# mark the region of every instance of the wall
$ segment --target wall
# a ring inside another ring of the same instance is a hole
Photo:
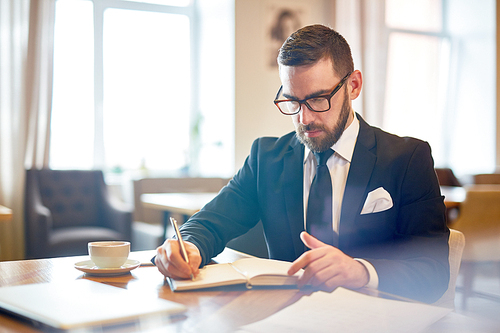
[[[290,0],[286,1],[272,0],[235,0],[235,7],[235,164],[236,171],[241,167],[250,151],[252,142],[257,138],[263,136],[281,136],[293,130],[291,118],[281,114],[272,102],[281,84],[279,79],[277,67],[272,67],[270,63],[272,58],[270,48],[279,48],[270,42],[270,28],[281,8],[293,8],[299,15],[302,26],[314,23],[323,23],[331,26],[331,1],[319,0]]]
[[[273,6],[288,4],[307,7],[309,11],[308,23],[324,23],[334,27],[333,21],[335,17],[333,9],[335,4],[354,6],[349,0],[338,1],[318,0],[311,1],[303,0],[235,0],[235,126],[234,169],[239,170],[249,152],[253,140],[261,136],[279,136],[293,130],[291,120],[280,114],[272,102],[280,85],[277,69],[269,68],[267,62],[266,41],[268,37],[269,13]],[[495,110],[497,115],[494,128],[496,139],[496,145],[494,149],[497,171],[500,170],[500,124],[499,109]],[[497,106],[500,102],[500,57],[497,56],[496,83],[496,98]],[[500,26],[497,19],[497,54],[500,54]],[[345,30],[341,31],[351,44],[357,41],[349,39],[349,35]],[[496,0],[497,6],[496,10],[497,18],[500,14],[500,0]],[[370,118],[371,123],[377,124],[374,120]],[[358,106],[355,110],[362,110]],[[345,16],[341,15],[341,19]]]

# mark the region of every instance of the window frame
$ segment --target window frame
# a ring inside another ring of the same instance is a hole
[[[199,48],[199,39],[196,13],[194,1],[190,1],[190,4],[186,6],[175,6],[119,0],[90,0],[93,4],[94,30],[94,132],[93,165],[94,168],[106,170],[104,144],[104,112],[103,110],[104,92],[104,12],[109,8],[142,11],[185,15],[189,18],[190,26],[190,42],[191,52],[190,56],[191,68],[191,93],[190,122],[189,126],[191,129],[196,125],[194,121],[199,117],[198,113],[199,107],[197,98],[199,91],[198,82]],[[194,148],[192,144],[194,138],[190,137],[189,149],[191,154]]]
[[[451,92],[449,73],[451,73],[453,64],[453,49],[452,38],[450,34],[447,30],[448,22],[447,11],[447,0],[441,0],[441,21],[442,23],[440,31],[434,31],[392,27],[385,22],[385,26],[387,33],[387,41],[390,41],[391,34],[406,34],[419,36],[432,37],[438,38],[440,43],[446,43],[451,46],[448,61],[448,68],[447,72],[448,74],[447,83],[445,89],[445,100],[442,117],[445,119],[453,119],[452,111],[450,106]],[[449,135],[452,131],[452,125],[446,122],[442,126],[442,133],[441,137],[443,141],[442,146],[445,155],[441,157],[445,165],[450,164],[450,159],[449,152],[452,144],[451,136]],[[389,44],[387,44],[387,59],[389,59]],[[441,57],[438,61],[442,64],[445,60]],[[438,86],[443,86],[442,82],[437,81]],[[386,77],[387,75],[387,70],[388,66],[386,66]],[[384,106],[384,115],[385,113],[385,104]]]

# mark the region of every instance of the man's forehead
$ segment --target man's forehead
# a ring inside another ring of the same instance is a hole
[[[302,99],[306,96],[319,94],[331,91],[333,89],[334,85],[338,83],[339,79],[333,69],[330,62],[315,63],[311,65],[293,66],[288,66],[282,65],[280,68],[280,78],[284,95],[287,95]]]
[[[329,58],[324,58],[314,63],[310,64],[291,66],[279,64],[278,68],[279,70],[279,75],[282,80],[288,76],[296,75],[315,70],[319,71],[319,74],[326,74],[324,75],[332,74],[333,76],[337,76],[335,69],[332,62]]]

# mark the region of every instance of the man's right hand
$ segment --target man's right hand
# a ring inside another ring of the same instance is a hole
[[[178,241],[174,239],[167,239],[163,244],[157,248],[157,254],[155,259],[155,263],[159,270],[164,276],[176,279],[182,279],[189,278],[192,273],[195,277],[199,272],[199,268],[202,259],[198,248],[192,243],[184,241],[189,260],[189,264],[186,263],[181,254]]]

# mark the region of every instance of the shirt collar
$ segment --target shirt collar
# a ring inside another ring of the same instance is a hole
[[[331,147],[335,152],[337,154],[346,160],[350,163],[351,162],[354,149],[359,131],[359,121],[356,115],[354,113],[354,118],[351,124],[346,128],[338,141]],[[304,157],[304,164],[308,158],[312,158],[313,154],[307,146],[305,146]]]

